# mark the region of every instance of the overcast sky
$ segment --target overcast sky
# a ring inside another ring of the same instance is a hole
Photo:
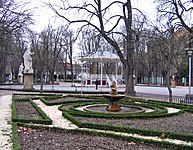
[[[53,17],[54,15],[54,13],[46,7],[44,6],[46,5],[41,2],[46,1],[47,3],[47,0],[41,0],[39,1],[35,0],[31,0],[31,7],[37,7],[37,9],[35,9],[35,14],[34,18],[36,22],[36,24],[32,26],[32,30],[33,29],[37,32],[43,31],[42,30],[46,27],[47,27],[49,23],[52,24],[58,24],[57,20]],[[155,4],[152,2],[155,0],[132,0],[132,7],[138,8],[139,9],[146,14],[147,14],[148,17],[152,19],[155,19],[156,15]]]

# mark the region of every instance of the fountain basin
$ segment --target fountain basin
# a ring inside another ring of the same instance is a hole
[[[121,108],[119,104],[118,105],[118,101],[124,98],[125,96],[126,95],[122,95],[110,94],[112,95],[108,94],[110,95],[104,95],[102,96],[109,100],[109,104],[106,108],[107,111],[117,112],[121,110]]]
[[[105,97],[107,99],[111,101],[118,101],[124,98],[126,96],[124,95],[115,95],[111,94],[113,95],[107,94],[102,96]]]
[[[114,112],[116,111],[111,111],[111,113],[123,114],[126,113],[138,113],[145,112],[145,109],[142,107],[131,105],[120,105],[121,109],[121,110]],[[92,104],[94,105],[90,105],[84,106],[83,111],[87,111],[96,112],[108,113],[110,111],[106,109],[109,105],[107,104]]]

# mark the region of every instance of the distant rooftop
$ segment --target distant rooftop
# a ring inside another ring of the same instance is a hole
[[[99,62],[97,61],[101,62],[99,61],[105,62],[109,62],[107,61],[114,62],[118,62],[119,60],[119,59],[118,55],[109,51],[100,51],[96,52],[94,55],[86,56],[84,58],[84,55],[81,59],[82,61],[91,62]]]

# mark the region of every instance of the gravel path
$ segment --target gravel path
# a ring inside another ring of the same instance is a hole
[[[12,134],[11,121],[11,103],[12,95],[2,95],[4,96],[0,96],[0,150],[11,150],[12,148],[12,143],[11,138]]]
[[[53,122],[53,125],[49,125],[52,126],[63,128],[70,129],[74,129],[78,128],[77,126],[73,124],[62,116],[62,112],[58,110],[59,105],[49,106],[45,105],[42,101],[41,103],[41,100],[34,100],[35,103],[48,115]]]
[[[65,132],[60,132],[42,129],[38,129],[36,130],[32,129],[29,134],[24,132],[19,132],[19,136],[21,144],[23,149],[39,149],[41,146],[41,149],[55,149],[60,150],[67,149],[88,150],[86,149],[92,150],[99,149],[97,150],[107,149],[111,150],[118,149],[126,149],[130,150],[131,149],[142,150],[146,149],[147,150],[159,150],[164,149],[153,145],[148,145],[141,143],[128,142],[106,137],[92,136],[85,134],[74,134],[69,132],[63,131]],[[10,95],[0,96],[0,103],[1,101],[0,110],[0,129],[1,127],[0,136],[0,140],[1,144],[0,146],[0,150],[12,150],[11,131],[11,100],[12,96]],[[33,100],[53,121],[53,125],[48,125],[67,129],[74,129],[79,128],[67,120],[62,116],[62,112],[58,110],[58,105],[52,106],[48,106],[43,103],[39,100]],[[193,125],[192,114],[186,113],[183,115],[179,119],[177,118],[173,125],[182,125],[187,125],[183,128],[186,128],[191,134],[193,130],[192,123]],[[152,124],[151,119],[142,121],[141,119],[138,120],[133,120],[133,122],[129,122],[129,126],[132,125],[136,126],[139,125],[138,128],[142,128],[145,121],[147,128],[149,124],[149,127],[159,127],[160,120],[154,120]],[[109,119],[102,120],[100,117],[100,120],[94,120],[98,123],[102,121],[104,123],[109,123]],[[164,119],[163,125],[168,125],[169,121]],[[110,121],[110,125],[115,123]],[[27,108],[22,111],[27,111]],[[116,121],[116,118],[111,121]],[[92,120],[86,120],[90,122]],[[103,132],[108,132],[106,131],[100,131]],[[115,134],[120,134],[119,132]],[[107,122],[104,121],[107,120]],[[155,118],[158,119],[160,118]],[[170,122],[171,124],[171,119]],[[128,126],[128,121],[127,124]],[[157,121],[157,126],[156,124]],[[143,138],[145,137],[140,137]]]
[[[68,129],[74,129],[78,128],[77,126],[73,124],[62,116],[62,112],[58,110],[59,105],[52,106],[48,106],[43,103],[39,100],[35,100],[34,102],[50,117],[53,121],[53,125],[49,125],[52,126]],[[122,123],[127,123],[126,119],[105,119],[99,118],[101,119],[93,118],[86,118],[80,117],[80,119],[83,119],[85,121],[99,123],[105,123],[113,125],[119,125],[121,122],[121,125],[123,125]],[[177,141],[169,139],[163,139],[166,141],[173,143],[178,143],[191,145],[193,143],[191,142],[185,142],[178,140]],[[140,136],[140,138],[156,140],[156,141],[161,139],[156,137]],[[135,124],[142,124],[142,127],[144,124],[147,120],[142,121],[141,119],[136,119],[140,121]],[[155,120],[153,119],[148,119],[150,120],[149,124],[151,128],[153,126],[154,128],[154,124],[152,124],[151,120]],[[129,134],[125,136],[134,136],[134,135],[133,135]],[[161,118],[156,118],[158,119],[162,119],[162,121],[165,119]],[[139,137],[139,135],[135,135],[135,136],[135,137]],[[124,134],[122,133],[114,133],[117,134]],[[159,122],[161,120],[158,120],[158,124]],[[190,120],[191,122],[191,117]],[[159,128],[159,123],[158,126]],[[90,129],[85,129],[88,130]],[[116,124],[117,123],[119,124]]]

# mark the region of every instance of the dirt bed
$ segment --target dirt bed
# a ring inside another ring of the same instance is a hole
[[[85,134],[76,133],[72,133],[68,131],[56,131],[44,129],[31,129],[27,131],[19,131],[19,139],[21,146],[23,150],[38,150],[36,149],[45,150],[89,150],[164,150],[164,148],[159,146],[155,145],[149,145],[142,143],[124,141],[117,139],[102,136],[96,136]],[[164,131],[168,131],[180,133],[184,133],[193,134],[193,113],[185,113],[175,116],[169,117],[149,119],[112,119],[94,118],[76,117],[84,122],[95,123],[100,123],[118,126],[123,126],[142,129],[147,129]],[[39,114],[29,101],[17,101],[16,104],[17,114],[19,118],[34,118],[39,119]],[[65,106],[68,110],[70,104]],[[172,148],[165,148],[167,150],[172,150]],[[66,97],[66,100],[69,100],[69,97]],[[73,96],[71,100],[75,100]]]
[[[47,100],[50,102],[58,102],[71,101],[90,101],[95,100],[97,99],[93,99],[83,98],[75,97],[67,96],[67,97],[55,99]]]
[[[84,122],[94,123],[98,123],[111,125],[118,126],[124,126],[134,128],[144,129],[155,130],[166,131],[171,132],[182,133],[193,134],[193,114],[191,113],[185,113],[175,116],[166,117],[160,118],[140,119],[110,119],[98,118],[94,118],[76,117],[79,119]]]
[[[33,130],[30,130],[30,132],[21,132],[19,133],[19,137],[22,149],[25,150],[54,150],[168,150],[166,149],[171,150],[171,148],[169,148],[165,149],[159,146],[153,145],[148,145],[143,143],[139,143],[126,141],[122,141],[117,139],[101,136],[93,136],[85,134],[67,132],[65,131],[53,131],[44,129],[40,129],[36,130],[37,129]]]
[[[36,119],[41,119],[41,117],[39,113],[33,106],[29,101],[16,101],[16,105],[17,117],[20,118]]]

